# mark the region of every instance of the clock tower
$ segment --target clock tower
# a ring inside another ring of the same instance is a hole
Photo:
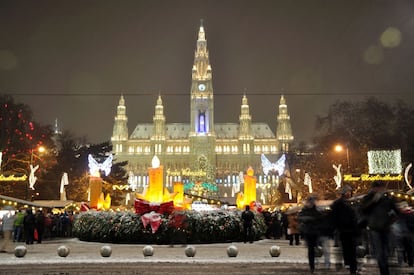
[[[207,49],[207,42],[205,37],[205,33],[202,20],[199,30],[192,72],[191,97],[190,124],[190,130],[189,134],[190,142],[190,150],[193,156],[193,160],[197,160],[199,156],[204,155],[212,165],[215,158],[215,143],[214,120],[214,102],[212,80],[212,71],[209,60],[209,53]]]

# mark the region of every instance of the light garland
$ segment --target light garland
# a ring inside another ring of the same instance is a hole
[[[368,151],[368,160],[369,174],[401,174],[402,170],[401,155],[401,149],[395,150],[384,150]]]
[[[286,157],[284,153],[275,163],[271,163],[269,159],[268,160],[264,154],[262,154],[261,157],[261,161],[263,169],[264,174],[267,175],[268,175],[269,171],[273,171],[271,170],[277,171],[279,176],[282,176],[284,173]]]

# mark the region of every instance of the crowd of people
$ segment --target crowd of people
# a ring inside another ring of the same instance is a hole
[[[56,237],[68,237],[72,236],[73,213],[63,212],[58,214],[48,213],[38,209],[34,214],[32,208],[22,209],[15,211],[9,208],[3,216],[1,220],[1,231],[3,235],[3,240],[0,245],[0,253],[3,253],[12,251],[12,242],[24,242],[28,245],[34,244],[36,242],[40,244],[43,239],[48,239]]]
[[[280,238],[284,237],[288,240],[290,245],[299,245],[303,239],[307,245],[309,266],[311,273],[315,271],[315,255],[321,251],[324,256],[325,268],[330,268],[330,251],[331,243],[341,248],[343,265],[349,268],[350,274],[358,274],[359,270],[357,259],[357,254],[363,252],[375,258],[381,275],[389,275],[389,258],[391,254],[396,257],[400,266],[406,265],[413,267],[414,257],[413,237],[414,231],[414,211],[405,200],[398,202],[387,192],[385,182],[374,181],[370,190],[361,200],[351,200],[352,190],[351,186],[345,186],[338,191],[339,197],[326,207],[318,207],[317,196],[308,196],[302,208],[294,207],[288,211],[262,212],[268,228],[266,238]]]
[[[369,192],[359,200],[352,200],[352,188],[346,185],[338,191],[339,196],[327,207],[318,207],[317,196],[309,196],[302,207],[293,207],[286,211],[262,212],[267,228],[266,237],[275,239],[286,238],[290,245],[300,245],[302,240],[306,242],[310,272],[315,273],[315,257],[319,250],[323,250],[325,268],[330,268],[330,242],[341,248],[343,265],[348,267],[350,274],[358,274],[357,252],[360,247],[368,254],[375,258],[381,275],[390,275],[388,260],[391,253],[396,256],[399,265],[412,267],[414,263],[414,247],[413,243],[414,225],[414,211],[406,201],[397,201],[387,192],[385,182],[379,181],[374,181]],[[40,210],[33,213],[31,208],[26,209],[19,209],[16,213],[10,209],[3,216],[1,222],[3,240],[0,244],[0,252],[9,252],[12,242],[25,242],[28,246],[35,242],[40,243],[45,239],[56,237],[72,237],[73,214],[65,211],[59,214],[47,213]],[[243,242],[253,242],[253,229],[254,215],[248,205],[241,215],[243,223]]]

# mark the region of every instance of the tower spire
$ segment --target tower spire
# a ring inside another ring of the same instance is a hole
[[[125,100],[122,94],[121,94],[117,108],[117,113],[115,117],[115,121],[113,129],[112,141],[126,141],[128,138],[128,132],[127,123],[128,119],[126,115],[126,111]]]
[[[162,100],[161,95],[158,95],[158,96],[155,108],[155,113],[153,117],[154,128],[153,137],[154,139],[159,140],[163,140],[167,137],[165,137],[166,132],[165,127],[165,123],[166,119],[164,113],[164,109]]]
[[[283,94],[282,93],[280,100],[279,109],[279,113],[277,117],[278,124],[277,127],[276,134],[279,144],[279,148],[282,152],[286,152],[289,151],[289,147],[292,142],[293,142],[294,136],[292,135],[292,131],[291,127],[290,118],[287,107],[286,100]]]

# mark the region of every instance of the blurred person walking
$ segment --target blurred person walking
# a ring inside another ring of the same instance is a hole
[[[0,246],[0,252],[4,253],[9,252],[12,241],[12,234],[14,227],[14,223],[15,217],[14,213],[12,213],[11,209],[7,208],[8,212],[5,213],[2,218],[3,239],[3,240]]]
[[[343,258],[345,267],[349,265],[350,270],[350,274],[357,274],[357,261],[356,250],[358,237],[359,233],[358,226],[358,221],[356,211],[352,206],[349,200],[352,195],[352,187],[345,185],[340,191],[340,198],[336,199],[331,206],[332,212],[332,217],[335,228],[339,236],[340,241],[341,245]]]
[[[379,181],[374,181],[368,194],[363,197],[360,208],[365,220],[364,225],[366,225],[369,230],[370,238],[379,269],[381,275],[390,275],[388,259],[390,251],[389,244],[390,231],[392,223],[396,220],[398,211],[394,199],[386,191],[386,186],[385,182]]]
[[[316,197],[312,196],[308,197],[302,210],[299,214],[298,218],[300,231],[302,232],[307,245],[308,259],[310,270],[313,275],[315,268],[315,249],[318,243],[318,239],[320,235],[320,225],[322,221],[322,213],[317,209],[316,204]]]
[[[391,229],[395,239],[396,243],[396,249],[398,263],[401,267],[405,261],[409,267],[413,267],[414,257],[413,239],[414,227],[414,210],[410,207],[406,201],[404,201],[397,204],[398,210],[399,208],[398,218],[395,223],[392,224]]]

